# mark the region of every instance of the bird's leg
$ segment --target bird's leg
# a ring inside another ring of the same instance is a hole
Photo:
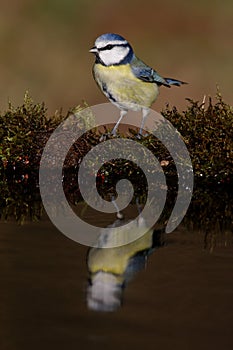
[[[138,214],[139,216],[142,211],[142,205],[141,207],[139,203],[139,199],[137,196],[136,200],[136,204],[138,212]]]
[[[141,137],[142,136],[142,132],[145,124],[146,119],[150,112],[151,111],[147,108],[143,108],[142,111],[142,120],[139,132],[138,137]]]
[[[121,110],[120,115],[120,117],[113,129],[111,134],[114,136],[116,136],[116,133],[119,125],[123,117],[127,114],[127,110]]]
[[[122,220],[123,218],[124,220],[124,217],[122,213],[121,213],[119,208],[116,202],[115,203],[115,198],[116,197],[112,196],[112,204],[113,204],[117,211],[117,215],[116,215],[118,219]]]

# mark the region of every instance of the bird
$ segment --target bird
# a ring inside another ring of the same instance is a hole
[[[95,41],[94,45],[88,52],[95,54],[95,62],[93,66],[93,75],[96,82],[100,89],[110,102],[117,106],[120,110],[120,117],[112,131],[112,135],[116,136],[117,130],[120,123],[129,110],[138,111],[142,111],[142,120],[139,132],[141,136],[146,119],[150,111],[150,107],[156,99],[159,93],[159,87],[163,85],[169,88],[173,85],[180,86],[187,83],[176,79],[170,78],[165,78],[158,74],[157,71],[146,64],[135,55],[132,47],[125,38],[118,34],[110,33],[106,33],[98,37]]]
[[[143,217],[138,217],[133,220],[128,220],[120,211],[116,202],[112,201],[117,211],[115,221],[107,227],[104,231],[100,230],[97,246],[89,249],[86,260],[89,274],[88,279],[87,294],[87,307],[94,311],[110,312],[115,311],[121,306],[122,302],[124,289],[140,270],[145,268],[148,257],[158,248],[162,246],[162,237],[164,233],[164,229],[148,228],[146,221]],[[142,211],[136,198],[136,203],[138,214]],[[111,234],[112,228],[119,230],[116,236]],[[135,235],[139,237],[131,242],[130,238],[135,237]],[[118,247],[112,247],[117,239]],[[142,236],[141,234],[143,229],[148,229]],[[126,229],[121,225],[129,224]]]

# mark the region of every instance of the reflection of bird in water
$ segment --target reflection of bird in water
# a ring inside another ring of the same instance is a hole
[[[119,246],[114,248],[100,248],[91,248],[88,253],[87,259],[87,263],[90,276],[89,279],[89,285],[87,289],[87,304],[88,308],[97,311],[113,311],[120,307],[122,300],[122,294],[124,288],[137,272],[145,267],[146,261],[149,254],[153,251],[155,247],[161,245],[161,236],[162,230],[156,230],[150,229],[148,232],[138,239],[126,245]],[[125,220],[120,212],[118,210],[118,218],[112,225],[108,226],[110,229],[118,227],[129,222]],[[145,221],[142,219],[135,219],[132,223],[131,230],[137,230],[141,227],[145,227]],[[106,245],[106,237],[100,237],[100,240],[103,239]]]

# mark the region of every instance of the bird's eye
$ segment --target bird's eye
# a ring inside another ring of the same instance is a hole
[[[111,50],[114,46],[115,45],[109,44],[104,48],[107,50]]]

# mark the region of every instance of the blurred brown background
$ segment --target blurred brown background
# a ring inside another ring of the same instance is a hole
[[[233,73],[232,65],[233,59],[233,0],[197,0],[193,1],[181,0],[139,0],[114,1],[108,0],[13,0],[9,1],[1,0],[0,21],[0,45],[1,49],[0,68],[0,110],[5,111],[9,99],[16,105],[22,103],[25,90],[29,91],[35,102],[45,101],[50,113],[62,107],[64,113],[71,107],[80,104],[84,100],[90,105],[108,101],[99,91],[93,80],[91,71],[94,58],[88,51],[93,45],[95,38],[104,32],[114,32],[122,35],[128,39],[134,48],[137,55],[149,65],[153,66],[162,75],[176,78],[189,82],[187,86],[169,89],[161,88],[160,95],[153,108],[160,111],[167,103],[184,109],[187,104],[185,97],[202,100],[204,94],[214,96],[216,92],[216,84],[218,84],[226,102],[232,103]]]

